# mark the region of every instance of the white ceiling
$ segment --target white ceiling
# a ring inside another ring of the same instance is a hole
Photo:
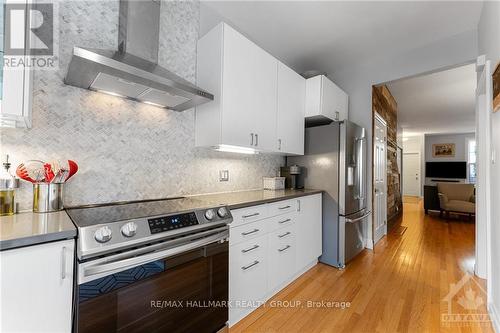
[[[398,80],[387,85],[398,105],[398,123],[403,129],[404,136],[411,136],[419,134],[475,132],[475,96],[476,80],[475,65],[473,64],[436,73],[413,78]]]
[[[346,66],[352,66],[368,61],[373,58],[402,53],[441,39],[476,29],[483,3],[479,1],[466,2],[462,1],[403,1],[399,2],[317,1],[223,1],[219,2],[203,1],[201,5],[201,31],[202,35],[223,19],[276,57],[299,72],[311,69],[325,71],[333,77],[335,72],[341,70]]]

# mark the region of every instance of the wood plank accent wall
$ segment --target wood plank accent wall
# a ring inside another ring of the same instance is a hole
[[[386,121],[387,125],[387,182],[388,186],[387,195],[387,207],[388,225],[397,218],[402,211],[402,197],[400,189],[401,178],[400,171],[397,164],[397,103],[386,85],[376,87],[375,85],[372,90],[372,103],[373,114],[378,113]]]

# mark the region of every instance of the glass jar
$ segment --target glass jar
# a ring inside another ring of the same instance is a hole
[[[10,164],[8,161],[8,154],[5,159],[7,160],[3,163],[3,167],[0,172],[0,216],[4,216],[13,215],[15,212],[15,189],[19,187],[19,180],[13,175],[9,172]]]

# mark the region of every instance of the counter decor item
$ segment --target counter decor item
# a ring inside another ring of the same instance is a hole
[[[263,188],[266,190],[283,190],[285,187],[285,177],[263,177]]]
[[[13,215],[15,212],[15,189],[19,187],[19,180],[15,176],[11,174],[10,169],[11,163],[9,163],[9,155],[7,155],[1,171],[0,178],[0,216],[4,216]]]
[[[63,210],[63,191],[64,185],[78,170],[78,165],[73,160],[68,160],[64,162],[54,160],[49,163],[38,160],[30,160],[17,166],[16,174],[23,180],[33,183],[33,211],[37,213],[43,213]]]

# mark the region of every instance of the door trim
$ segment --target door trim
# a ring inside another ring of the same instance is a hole
[[[378,112],[374,112],[373,126],[372,155],[372,208],[373,212],[372,223],[372,234],[373,244],[375,244],[383,238],[387,233],[388,214],[387,209],[388,182],[387,179],[387,161],[388,163],[387,154],[387,122]],[[376,218],[378,214],[375,202],[376,195],[375,190],[376,190],[375,185],[375,149],[376,145],[375,140],[376,135],[375,130],[377,120],[385,127],[385,138],[384,142],[385,160],[385,198],[386,196],[385,205],[385,223],[384,232],[382,236],[378,239],[376,239]]]

